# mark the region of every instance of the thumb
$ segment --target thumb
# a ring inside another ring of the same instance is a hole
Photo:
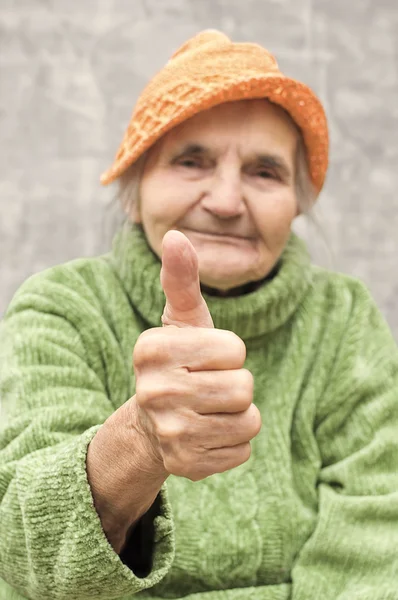
[[[162,249],[162,267],[160,277],[162,287],[166,297],[166,303],[162,318],[163,325],[173,325],[179,327],[185,327],[192,326],[196,327],[213,328],[213,322],[209,310],[200,290],[199,271],[197,254],[193,246],[186,236],[177,230],[170,230],[164,235]]]

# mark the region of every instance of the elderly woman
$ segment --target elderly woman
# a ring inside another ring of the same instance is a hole
[[[205,31],[186,43],[149,84],[138,102],[115,163],[102,179],[104,184],[119,179],[122,204],[128,218],[109,255],[74,261],[31,277],[15,295],[2,325],[0,366],[4,417],[0,446],[0,595],[2,599],[71,599],[190,598],[197,600],[386,600],[398,597],[398,352],[387,327],[365,287],[357,280],[312,266],[303,243],[290,231],[294,218],[312,205],[322,187],[327,167],[327,125],[321,104],[307,86],[283,76],[269,52],[254,44],[235,44],[219,32]]]

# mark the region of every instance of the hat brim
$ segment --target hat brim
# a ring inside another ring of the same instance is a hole
[[[317,192],[321,190],[326,174],[328,162],[328,131],[326,115],[320,101],[311,89],[303,83],[279,74],[270,74],[230,80],[226,76],[209,87],[206,94],[200,89],[190,83],[185,94],[180,90],[180,97],[184,97],[184,102],[176,103],[174,99],[168,102],[164,95],[160,98],[147,98],[145,105],[137,106],[113,164],[101,177],[101,183],[106,186],[119,177],[146,151],[158,140],[169,131],[186,120],[203,111],[224,103],[247,99],[266,99],[280,106],[287,111],[302,133],[307,152],[308,164],[311,178]],[[143,117],[147,123],[145,129],[134,125],[142,122]]]

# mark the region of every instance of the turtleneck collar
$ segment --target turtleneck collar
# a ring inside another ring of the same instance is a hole
[[[311,282],[311,274],[310,259],[304,242],[292,233],[279,262],[279,267],[273,278],[266,278],[260,286],[252,292],[240,296],[224,297],[216,297],[203,293],[213,319],[216,328],[231,330],[244,340],[260,336],[273,330],[284,324],[295,311],[308,288]],[[151,249],[141,227],[127,223],[114,239],[111,256],[112,263],[119,276],[132,304],[136,310],[150,326],[161,327],[161,317],[165,303],[165,296],[160,284],[160,276],[161,262]]]

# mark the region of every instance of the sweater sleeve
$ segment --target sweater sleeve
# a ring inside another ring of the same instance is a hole
[[[154,519],[154,548],[152,569],[146,577],[138,577],[124,564],[108,542],[95,509],[86,472],[86,455],[88,445],[100,426],[114,410],[109,391],[118,388],[116,373],[123,370],[121,352],[95,298],[79,276],[71,275],[72,283],[68,278],[41,275],[28,280],[16,295],[1,325],[0,344],[0,388],[1,410],[0,453],[0,577],[25,597],[34,600],[89,599],[108,600],[128,596],[153,586],[165,576],[172,563],[174,547],[171,513],[165,485],[161,492],[159,507]]]
[[[299,555],[292,572],[292,600],[305,600],[320,598],[327,600],[384,600],[396,598],[398,581],[398,350],[387,326],[365,288],[359,283],[355,288],[351,298],[350,314],[344,327],[344,332],[324,396],[320,399],[315,431],[320,451],[321,466],[318,484],[318,516],[316,528]]]

